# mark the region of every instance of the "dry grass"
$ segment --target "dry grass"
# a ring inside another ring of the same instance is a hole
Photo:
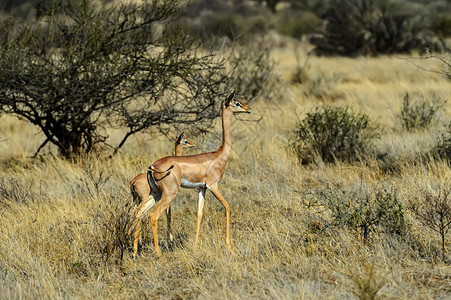
[[[258,123],[233,120],[233,151],[220,187],[231,205],[232,217],[232,252],[225,247],[225,220],[223,207],[208,192],[199,246],[193,244],[197,209],[197,192],[190,190],[183,190],[173,203],[173,228],[176,238],[176,245],[166,245],[164,215],[159,223],[163,257],[157,260],[152,246],[150,228],[146,229],[140,254],[134,261],[128,247],[121,262],[116,235],[121,235],[119,222],[127,222],[128,181],[157,158],[172,152],[172,144],[164,138],[151,139],[144,135],[137,136],[120,155],[111,160],[92,157],[76,162],[63,161],[51,155],[38,159],[29,159],[42,140],[37,128],[3,115],[0,125],[0,146],[0,298],[80,298],[221,298],[236,299],[259,298],[302,299],[444,299],[451,296],[451,273],[449,252],[446,261],[441,260],[438,235],[424,227],[404,208],[408,231],[404,237],[378,230],[372,233],[370,242],[365,241],[350,228],[329,226],[330,216],[324,207],[308,207],[302,203],[326,188],[346,191],[359,189],[362,185],[375,191],[388,186],[403,204],[414,197],[420,191],[451,183],[451,168],[444,163],[413,164],[415,155],[428,150],[451,117],[451,83],[438,75],[420,71],[408,62],[392,57],[347,59],[343,58],[310,58],[309,80],[338,73],[340,78],[324,90],[321,100],[311,95],[308,84],[289,84],[289,78],[296,70],[295,52],[285,47],[276,51],[275,58],[279,60],[279,72],[286,80],[281,97],[253,103],[251,119],[264,118]],[[388,153],[393,170],[387,171],[376,161],[358,164],[299,166],[294,156],[287,149],[287,140],[297,118],[316,106],[325,104],[349,105],[368,114],[380,123],[384,131],[378,146],[379,151]],[[407,133],[397,130],[394,115],[400,110],[403,93],[416,91],[427,95],[432,92],[448,102],[440,119],[432,128],[419,132]],[[196,140],[197,146],[191,153],[213,150],[220,144],[220,126],[216,122],[218,136]],[[435,61],[425,61],[425,67],[440,68]],[[46,152],[56,153],[54,149],[45,147]]]

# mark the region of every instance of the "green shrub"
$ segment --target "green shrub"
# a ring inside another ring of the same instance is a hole
[[[445,103],[442,99],[434,95],[429,100],[420,94],[415,95],[412,100],[408,92],[406,93],[403,100],[401,111],[397,116],[397,117],[400,122],[403,129],[409,131],[427,128],[433,121],[436,117],[438,112],[442,109]]]
[[[243,27],[243,23],[240,17],[233,14],[226,14],[222,15],[212,15],[206,18],[205,18],[203,26],[203,35],[205,35],[205,38],[210,38],[214,36],[227,36],[231,40],[235,39],[246,29]]]
[[[447,14],[436,17],[432,25],[432,30],[436,33],[441,37],[443,38],[450,37],[451,35],[451,14]]]
[[[348,191],[339,189],[328,189],[316,193],[316,204],[326,208],[332,220],[330,225],[348,228],[352,230],[362,237],[365,242],[369,241],[371,233],[378,228],[389,234],[395,234],[403,237],[407,231],[407,225],[404,216],[404,208],[394,192],[370,188],[365,190],[361,187],[357,190],[352,190]]]
[[[363,157],[371,147],[372,141],[378,137],[376,126],[372,125],[367,115],[363,114],[355,113],[347,107],[326,107],[307,113],[306,117],[297,124],[291,143],[291,145],[299,159],[303,164],[312,162],[316,157],[320,157],[325,163],[334,162],[337,160],[350,162],[355,161]]]
[[[321,35],[312,37],[311,41],[315,48],[316,53],[324,55],[342,55],[347,56],[370,55],[397,53],[408,53],[414,50],[422,50],[426,48],[439,51],[443,50],[443,43],[436,40],[432,31],[424,30],[427,26],[422,18],[417,16],[422,13],[412,8],[408,1],[338,0],[332,0],[328,2],[328,7],[322,16],[327,22]]]
[[[175,21],[175,24],[182,27],[193,36],[200,38],[204,47],[216,46],[217,40],[222,40],[226,45],[228,41],[233,41],[238,40],[242,43],[249,41],[253,41],[255,37],[260,37],[266,33],[273,23],[270,12],[260,6],[253,5],[247,1],[234,2],[230,1],[208,0],[202,0],[198,1],[191,1],[190,5],[185,6],[180,15]]]
[[[281,20],[278,26],[278,30],[281,34],[295,38],[300,39],[306,34],[309,34],[315,31],[320,25],[321,21],[315,14],[308,12],[294,12],[287,10],[282,16]]]

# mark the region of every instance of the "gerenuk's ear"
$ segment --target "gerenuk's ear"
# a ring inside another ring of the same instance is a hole
[[[176,142],[177,144],[181,144],[181,142],[184,136],[184,132],[182,132],[178,138]]]
[[[225,106],[228,107],[234,99],[235,97],[235,91],[232,92],[226,97],[225,102]]]
[[[172,132],[168,131],[167,134],[168,138],[172,139],[173,141],[177,141],[177,138]]]

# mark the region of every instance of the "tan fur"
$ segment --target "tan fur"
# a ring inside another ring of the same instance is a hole
[[[147,173],[141,173],[136,176],[131,180],[130,184],[130,188],[133,198],[135,204],[138,205],[143,200],[147,199],[151,193],[150,187],[147,181]],[[175,145],[174,156],[181,156],[183,149],[191,148],[195,147],[195,143],[183,137],[178,144],[177,141],[178,139],[170,130],[167,134],[169,138],[175,141]]]
[[[149,167],[149,171],[154,172],[154,176],[157,181],[162,193],[161,199],[151,211],[150,216],[155,248],[157,255],[162,255],[158,245],[157,226],[157,221],[163,211],[168,208],[181,187],[181,177],[193,183],[204,182],[213,194],[223,205],[226,211],[226,242],[229,249],[231,244],[230,239],[230,208],[227,202],[221,194],[217,185],[222,178],[224,173],[224,169],[231,151],[232,144],[230,123],[232,115],[235,113],[245,112],[250,113],[251,109],[247,106],[233,100],[234,95],[230,94],[222,104],[222,113],[223,141],[220,147],[216,151],[212,152],[188,156],[169,156],[158,160]],[[149,209],[149,203],[155,201],[151,196],[146,201],[142,202],[135,212],[138,219]],[[199,201],[199,206],[196,239],[196,244],[199,236],[202,215],[203,201]],[[139,231],[135,230],[133,249],[135,256],[137,252],[138,238]]]
[[[131,180],[130,185],[130,189],[135,205],[140,205],[143,201],[148,199],[151,193],[151,189],[147,180],[147,173],[141,173],[136,176]],[[173,134],[169,131],[167,134],[169,138],[175,141],[175,156],[181,156],[183,149],[195,147],[195,143],[183,137],[184,132],[178,138]],[[168,241],[172,241],[171,218],[171,208],[170,206],[166,209],[167,223],[167,237]]]

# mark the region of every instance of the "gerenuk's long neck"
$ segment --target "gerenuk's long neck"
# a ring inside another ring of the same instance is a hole
[[[180,144],[176,143],[175,148],[175,150],[174,155],[177,156],[182,156],[183,146],[184,145]]]
[[[229,154],[230,155],[232,144],[231,126],[230,125],[233,112],[230,111],[226,109],[224,105],[223,104],[222,113],[222,118],[223,136],[223,140],[222,144],[217,151],[219,155],[225,159],[228,159]]]

